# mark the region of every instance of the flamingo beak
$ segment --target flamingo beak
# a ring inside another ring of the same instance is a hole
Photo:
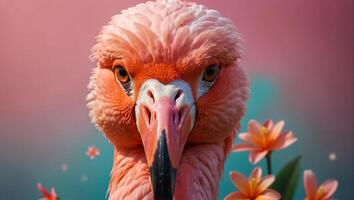
[[[140,90],[135,110],[137,122],[137,127],[140,133],[142,140],[148,165],[150,169],[151,182],[155,200],[172,200],[176,181],[176,173],[189,133],[193,127],[195,119],[195,109],[194,102],[189,85],[183,81],[174,81],[165,85],[154,79],[148,79],[143,85]]]

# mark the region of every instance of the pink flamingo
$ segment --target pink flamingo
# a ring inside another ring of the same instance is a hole
[[[191,2],[172,0],[162,0],[143,3],[127,9],[112,17],[111,21],[102,29],[97,38],[97,43],[92,49],[92,59],[98,62],[89,84],[90,93],[87,98],[90,111],[89,115],[92,121],[106,136],[115,147],[114,160],[108,192],[110,199],[216,199],[224,162],[231,148],[241,118],[245,112],[245,105],[248,95],[248,78],[240,62],[242,51],[239,35],[231,21],[221,16],[219,12]]]

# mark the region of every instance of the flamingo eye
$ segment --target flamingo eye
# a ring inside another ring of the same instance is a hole
[[[217,64],[211,64],[213,65],[209,65],[205,70],[202,75],[199,86],[198,95],[199,97],[202,96],[208,92],[208,91],[215,82],[218,76],[219,72],[219,65]]]
[[[124,84],[130,81],[130,78],[127,71],[125,70],[123,66],[119,65],[118,65],[114,67],[114,71],[116,80],[123,84]]]
[[[213,64],[213,65],[208,66],[204,72],[202,80],[204,81],[211,82],[215,81],[215,80],[217,77],[219,70],[219,66],[217,64]]]
[[[119,83],[125,91],[127,95],[131,97],[131,99],[133,95],[132,88],[133,90],[133,85],[130,77],[129,74],[123,66],[118,64],[119,65],[114,65],[113,68],[114,75],[117,83]]]

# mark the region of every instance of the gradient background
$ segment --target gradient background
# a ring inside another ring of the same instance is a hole
[[[91,69],[96,65],[88,61],[89,49],[95,42],[94,37],[111,16],[123,9],[134,5],[142,1],[101,0],[74,1],[64,0],[0,0],[0,182],[0,199],[38,199],[40,196],[36,188],[36,183],[41,182],[47,187],[55,186],[62,200],[87,199],[104,199],[108,182],[112,159],[113,148],[88,120],[88,110],[85,106],[86,87]],[[268,118],[276,120],[284,119],[287,123],[285,129],[294,131],[300,140],[289,148],[274,154],[275,164],[275,171],[298,154],[303,154],[302,169],[313,169],[321,181],[331,177],[339,180],[339,188],[335,196],[339,199],[354,199],[353,184],[353,168],[354,80],[354,2],[349,0],[335,1],[331,0],[315,1],[300,0],[294,1],[273,0],[261,1],[238,0],[234,1],[199,0],[198,2],[220,11],[223,15],[232,19],[243,35],[247,56],[246,65],[252,81],[251,96],[248,106],[248,112],[242,122],[242,131],[246,130],[246,122],[252,118],[262,121]],[[227,162],[220,193],[220,199],[234,189],[227,174],[229,170],[237,170],[248,174],[252,169],[247,160],[248,153],[232,154]],[[89,145],[100,147],[101,155],[94,160],[90,160],[84,153]],[[296,199],[303,199],[304,192],[301,182]],[[337,160],[333,162],[328,159],[329,152],[336,152]],[[68,166],[68,172],[63,172],[60,167],[65,162]]]

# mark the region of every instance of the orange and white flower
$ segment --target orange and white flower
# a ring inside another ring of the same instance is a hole
[[[41,183],[39,183],[38,182],[37,187],[39,191],[42,194],[42,198],[39,200],[57,200],[59,199],[56,193],[55,188],[51,188],[51,192],[47,191],[47,189],[43,187]]]
[[[306,195],[305,200],[332,200],[331,196],[334,194],[337,188],[338,184],[337,180],[328,180],[323,183],[318,187],[317,184],[317,180],[315,175],[312,170],[305,170],[304,173],[304,184]]]
[[[271,152],[275,150],[279,150],[287,147],[297,141],[297,139],[291,131],[287,132],[282,132],[284,125],[284,121],[279,121],[274,126],[272,120],[267,120],[262,126],[258,121],[254,120],[250,120],[248,124],[248,132],[239,134],[239,138],[246,142],[241,144],[237,144],[233,147],[233,151],[239,152],[240,151],[250,151],[249,160],[253,165],[258,162],[264,157]]]
[[[252,172],[248,178],[238,172],[230,172],[230,176],[233,183],[240,191],[233,192],[226,196],[224,200],[279,200],[282,196],[276,191],[268,188],[274,181],[275,179],[273,175],[268,175],[262,178],[262,171],[260,167],[256,167]]]
[[[89,146],[86,152],[86,155],[91,159],[93,159],[100,155],[100,151],[97,147],[93,146]]]

